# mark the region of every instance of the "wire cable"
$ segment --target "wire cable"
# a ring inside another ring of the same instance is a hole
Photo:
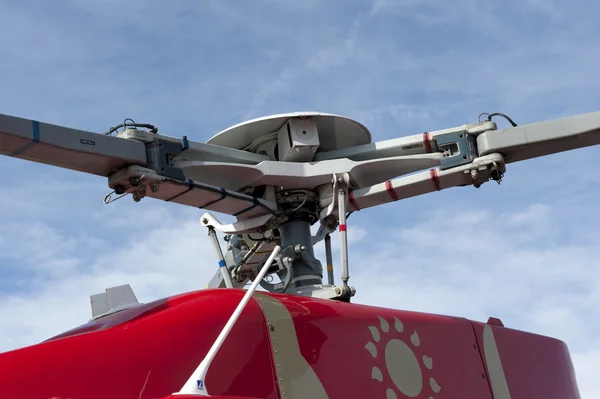
[[[487,113],[483,112],[485,113],[481,113],[478,118],[478,122],[481,123],[481,116],[485,115],[489,116],[487,118],[488,121],[492,121],[492,119],[494,116],[498,116],[502,117],[508,121],[513,127],[517,127],[517,124],[509,117],[505,114],[501,113],[490,113],[492,114]]]

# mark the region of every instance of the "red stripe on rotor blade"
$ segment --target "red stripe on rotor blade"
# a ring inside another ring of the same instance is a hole
[[[438,175],[437,169],[431,169],[430,172],[431,179],[434,184],[437,191],[439,191],[441,190],[440,181]]]
[[[385,183],[386,185],[386,189],[391,198],[395,201],[396,201],[399,199],[394,189],[392,182],[389,180]]]
[[[345,224],[340,224],[339,227],[339,231],[342,232],[346,232],[347,230],[347,225]]]
[[[424,134],[423,132],[423,142],[425,149],[426,153],[432,153],[431,136],[429,132],[425,132]]]

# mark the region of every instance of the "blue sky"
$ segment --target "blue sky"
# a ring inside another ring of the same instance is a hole
[[[520,124],[599,110],[600,84],[596,73],[600,55],[599,3],[590,1],[560,2],[551,0],[457,1],[427,0],[370,1],[262,0],[261,4],[229,1],[164,2],[144,0],[0,2],[0,112],[102,133],[127,118],[158,126],[162,133],[203,141],[224,128],[250,118],[291,111],[319,111],[345,115],[368,125],[375,141],[473,123],[481,112],[505,112]],[[590,148],[511,165],[501,186],[489,183],[480,188],[457,188],[353,214],[348,224],[352,243],[350,263],[351,281],[358,289],[357,301],[381,306],[456,315],[484,321],[490,316],[500,317],[507,326],[561,338],[570,346],[583,398],[600,398],[596,372],[600,362],[600,262],[596,256],[600,233],[597,203],[599,179],[593,171],[599,148]],[[88,296],[110,286],[130,283],[142,301],[202,287],[215,270],[212,258],[202,254],[210,248],[196,210],[150,200],[134,203],[129,197],[105,207],[101,200],[108,191],[106,179],[2,157],[0,167],[4,171],[0,209],[0,311],[1,351],[31,344],[84,322],[90,317]]]

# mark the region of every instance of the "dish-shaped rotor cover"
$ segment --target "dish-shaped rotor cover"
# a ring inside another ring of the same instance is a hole
[[[372,138],[368,129],[360,123],[349,118],[333,114],[312,112],[294,112],[267,116],[243,122],[222,131],[209,139],[206,143],[241,150],[246,148],[256,141],[264,136],[276,133],[284,127],[288,121],[295,118],[308,119],[315,121],[318,133],[319,151],[330,151],[347,148],[370,143]]]

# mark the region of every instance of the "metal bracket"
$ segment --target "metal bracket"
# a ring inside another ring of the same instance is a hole
[[[483,184],[491,180],[495,181],[499,184],[501,184],[506,168],[503,157],[499,154],[490,154],[479,158],[473,163],[471,168],[463,171],[463,173],[471,175],[472,184],[475,188],[479,188]]]
[[[308,286],[295,288],[288,290],[289,294],[318,298],[325,299],[334,299],[347,301],[356,294],[356,288],[351,286],[345,287],[333,285],[316,285],[312,286]]]
[[[438,135],[434,138],[439,151],[443,152],[444,157],[441,160],[440,170],[443,170],[470,163],[478,156],[476,137],[470,134],[466,131],[461,131]]]
[[[202,225],[205,227],[212,227],[224,234],[241,234],[268,230],[277,226],[267,223],[274,217],[270,214],[261,216],[251,219],[240,220],[234,223],[228,224],[222,224],[211,213],[207,212],[202,215],[200,220]]]
[[[338,198],[337,194],[340,186],[340,182],[335,173],[330,184],[321,185],[319,188],[319,197],[322,198],[330,194],[331,192],[331,201],[326,208],[322,209],[319,215],[319,218],[325,225],[328,229],[333,230],[337,228],[338,210]]]
[[[186,176],[180,168],[173,166],[174,162],[173,159],[182,152],[182,147],[181,143],[174,142],[156,137],[151,143],[146,145],[147,161],[147,167],[156,171],[159,175],[173,178],[175,179],[186,180]]]
[[[307,263],[312,264],[316,263],[320,265],[319,261],[306,255],[306,247],[300,245],[288,246],[282,250],[276,258],[279,269],[276,273],[282,282],[273,284],[267,281],[261,281],[260,286],[271,292],[279,293],[283,293],[287,292],[294,278],[293,267],[293,262],[297,259],[301,259]]]

